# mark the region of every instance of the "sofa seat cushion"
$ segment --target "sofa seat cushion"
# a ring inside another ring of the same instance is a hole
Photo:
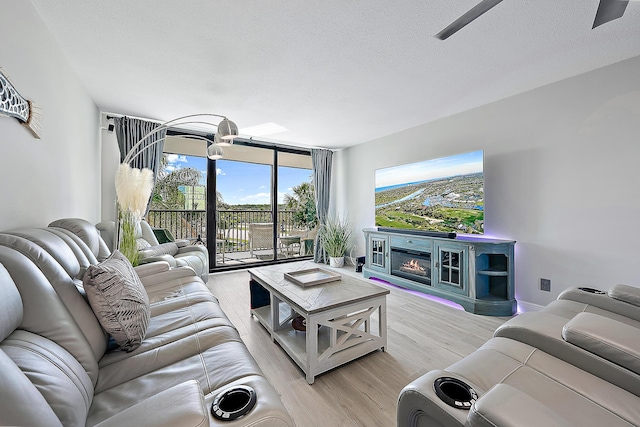
[[[206,286],[199,277],[195,276],[193,270],[186,268],[175,268],[165,272],[145,277],[140,277],[149,298],[152,317],[178,309],[202,302],[211,302],[218,303],[217,299]]]
[[[210,292],[198,291],[189,292],[185,293],[183,289],[179,288],[174,291],[165,295],[164,298],[157,300],[151,304],[151,314],[152,318],[172,311],[204,302],[210,302],[218,304],[217,299]]]
[[[238,333],[216,303],[208,302],[188,307],[156,317],[152,317],[147,335],[141,345],[131,352],[116,350],[106,353],[99,362],[101,376],[97,386],[98,390],[108,388],[131,379],[155,369],[170,365],[182,359],[196,354],[204,348],[217,345],[223,342],[238,340]]]
[[[171,311],[153,316],[151,318],[146,338],[152,338],[158,336],[167,334],[185,327],[191,326],[191,334],[205,329],[203,321],[208,323],[214,321],[216,326],[225,326],[234,327],[224,312],[223,312],[218,303],[211,301],[203,301],[178,308]]]
[[[186,427],[209,426],[209,415],[204,403],[204,398],[197,381],[192,380],[177,385],[148,398],[138,402],[134,405],[116,414],[100,423],[95,427],[118,427],[126,425],[135,426],[148,425],[152,419],[154,427],[173,427],[177,426]]]
[[[134,357],[138,360],[148,359],[150,366],[141,366],[143,374],[150,368],[157,368],[176,362],[179,358],[196,354],[192,352],[198,350],[197,346],[191,345],[203,339],[208,340],[210,335],[221,334],[216,340],[235,339],[235,333],[224,328],[232,328],[224,319],[209,319],[201,321],[194,325],[190,325],[151,336],[147,336],[140,347],[130,352],[116,349],[105,354],[99,363],[100,368],[106,368]],[[130,377],[124,377],[120,381],[127,381]],[[193,332],[197,329],[197,334]]]
[[[217,299],[200,279],[192,275],[185,275],[163,281],[157,280],[160,275],[156,275],[154,283],[150,283],[146,280],[144,281],[145,287],[150,303],[153,316],[193,304],[206,301],[212,301],[217,303]],[[188,269],[174,269],[162,276],[171,277],[182,270],[187,271],[191,271]]]
[[[605,425],[610,427],[636,424],[640,417],[640,408],[637,404],[637,396],[599,377],[537,349],[532,349],[531,356],[521,361],[523,366],[506,376],[502,382],[513,386],[532,397],[564,418],[572,421],[573,425]],[[483,360],[484,366],[489,364],[492,357],[490,350]],[[493,343],[486,347],[498,350]]]
[[[150,397],[162,391],[188,380],[197,380],[200,385],[202,393],[206,395],[228,384],[246,377],[263,376],[260,369],[235,331],[230,328],[223,328],[227,330],[211,335],[211,339],[217,339],[219,343],[209,342],[205,344],[209,347],[201,348],[200,352],[193,356],[184,358],[170,365],[152,370],[148,373],[112,387],[104,388],[94,396],[94,400],[87,421],[87,425],[96,424],[131,406],[136,402]],[[106,377],[119,376],[122,369],[127,369],[125,364],[119,370],[107,373]],[[133,358],[127,361],[133,363],[141,363]],[[199,343],[194,341],[192,345],[203,345],[202,339]],[[221,335],[227,334],[227,340],[221,340]],[[232,331],[236,333],[235,338],[227,333]],[[132,369],[138,370],[136,366]]]
[[[147,294],[140,280],[129,261],[117,249],[108,259],[97,265],[88,267],[83,280],[83,285],[89,302],[101,325],[125,351],[131,351],[138,347],[144,339],[150,318],[150,306]]]
[[[536,427],[540,426],[551,427],[562,427],[572,425],[567,420],[561,417],[554,411],[537,400],[515,388],[506,384],[497,384],[483,398],[474,404],[470,410],[467,423],[469,427]]]
[[[577,367],[600,377],[607,381],[632,393],[640,395],[640,375],[620,365],[575,345],[566,342],[562,335],[562,331],[569,319],[560,315],[550,314],[545,309],[535,312],[522,313],[499,326],[493,336],[509,338],[526,343]]]

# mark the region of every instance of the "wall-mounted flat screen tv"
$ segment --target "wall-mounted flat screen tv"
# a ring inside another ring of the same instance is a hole
[[[463,154],[381,169],[375,170],[375,202],[376,226],[393,228],[468,234],[484,234],[484,199],[483,150]]]

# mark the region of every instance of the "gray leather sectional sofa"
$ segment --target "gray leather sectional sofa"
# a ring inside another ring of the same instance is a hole
[[[398,402],[397,426],[608,426],[640,426],[640,288],[618,285],[606,292],[585,288],[577,288],[566,291],[556,300],[540,311],[520,314],[501,325],[490,340],[469,356],[443,370],[432,371],[410,383],[401,391]]]
[[[148,296],[150,318],[146,334],[138,348],[128,352],[115,346],[103,329],[85,295],[82,279],[87,269],[91,270],[109,253],[94,226],[83,220],[62,220],[48,227],[5,231],[0,233],[0,425],[47,426],[253,426],[293,426],[292,421],[274,388],[269,384],[215,298],[192,269],[185,267],[170,269],[167,263],[152,263],[137,267],[136,271]]]

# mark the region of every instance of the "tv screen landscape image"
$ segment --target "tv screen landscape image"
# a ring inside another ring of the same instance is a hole
[[[483,150],[473,152],[382,169],[375,170],[375,200],[376,226],[404,229],[469,234],[484,234],[484,197]]]

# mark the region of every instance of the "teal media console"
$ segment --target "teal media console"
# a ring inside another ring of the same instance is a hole
[[[363,275],[367,278],[374,277],[402,287],[437,296],[460,304],[466,311],[481,315],[509,316],[514,315],[518,307],[514,294],[514,251],[515,241],[500,240],[481,237],[459,236],[455,238],[437,237],[395,230],[370,228],[363,230],[365,235],[366,253]]]

